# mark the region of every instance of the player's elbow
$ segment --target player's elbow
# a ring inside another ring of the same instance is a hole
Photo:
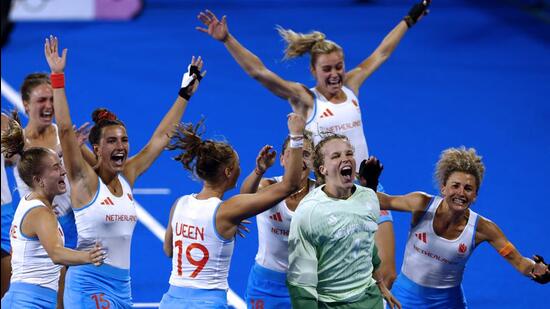
[[[261,81],[265,75],[265,69],[263,68],[258,68],[254,67],[247,70],[248,75],[254,79],[258,81]]]
[[[291,194],[299,190],[300,188],[300,181],[299,177],[288,177],[290,178],[285,181],[284,179],[283,181],[287,193],[290,194]]]

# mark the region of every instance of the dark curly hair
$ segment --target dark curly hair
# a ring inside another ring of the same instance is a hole
[[[172,159],[180,162],[185,169],[190,171],[203,180],[212,183],[216,183],[222,178],[218,177],[223,173],[224,168],[231,164],[236,158],[236,152],[228,143],[224,142],[209,140],[204,140],[200,137],[204,132],[204,119],[202,119],[195,125],[188,123],[182,123],[177,126],[171,139],[171,143],[166,147],[169,150],[181,150],[181,153]]]

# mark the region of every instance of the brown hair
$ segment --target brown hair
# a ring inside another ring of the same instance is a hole
[[[27,75],[23,82],[23,83],[20,90],[23,102],[24,101],[29,101],[30,99],[30,95],[33,90],[33,89],[42,84],[46,84],[50,85],[51,83],[48,74],[44,73],[34,73]]]
[[[118,119],[116,115],[107,109],[105,108],[99,108],[94,110],[92,114],[92,119],[95,124],[91,129],[88,138],[91,144],[99,144],[101,137],[103,128],[108,126],[119,125],[125,127],[124,123]]]
[[[167,147],[168,150],[181,150],[182,152],[172,159],[181,162],[184,168],[190,171],[201,179],[211,183],[217,183],[221,178],[219,177],[225,168],[235,160],[236,154],[234,150],[228,143],[210,140],[204,140],[200,137],[204,132],[204,119],[202,119],[195,125],[188,123],[183,123],[178,125],[171,139],[171,143]]]
[[[41,174],[43,165],[42,166],[42,161],[45,156],[51,154],[51,150],[41,147],[34,147],[24,150],[25,145],[24,140],[23,129],[19,123],[13,118],[9,118],[8,127],[1,134],[1,152],[6,158],[10,158],[15,155],[20,155],[20,158],[17,164],[17,168],[20,176],[27,186],[33,188],[33,177]]]
[[[288,29],[277,26],[276,29],[280,35],[285,41],[287,45],[284,52],[285,54],[284,59],[289,59],[301,56],[307,52],[309,52],[311,56],[311,61],[310,63],[313,68],[319,56],[323,54],[329,54],[333,52],[339,52],[343,53],[343,49],[339,45],[332,41],[325,39],[326,37],[324,33],[317,31],[313,31],[306,34],[293,32],[295,31]]]
[[[485,171],[485,167],[482,161],[482,157],[477,154],[475,148],[469,148],[467,149],[463,146],[456,148],[449,148],[441,152],[440,158],[436,165],[434,177],[440,187],[441,186],[445,185],[451,174],[455,172],[462,172],[474,176],[477,186],[477,190],[479,190]]]
[[[341,139],[349,143],[349,139],[346,136],[339,134],[332,133],[327,135],[315,146],[314,150],[313,161],[314,171],[316,178],[316,186],[318,186],[325,183],[324,175],[320,171],[320,166],[324,164],[324,158],[323,149],[324,145],[328,143],[329,141],[337,139]]]

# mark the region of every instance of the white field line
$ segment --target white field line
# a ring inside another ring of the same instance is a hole
[[[21,97],[21,95],[15,90],[6,82],[1,77],[1,95],[3,96],[13,105],[23,114],[25,115],[25,112]]]
[[[171,190],[168,188],[134,188],[133,190],[133,194],[136,195],[169,195],[171,194]]]
[[[134,303],[133,306],[133,308],[159,308],[160,303]]]
[[[139,221],[143,224],[162,242],[164,241],[165,228],[136,201],[136,210]],[[16,91],[6,82],[1,77],[1,93],[11,104],[17,108],[24,114],[24,110],[20,94]],[[227,297],[228,299],[228,304],[238,309],[246,309],[246,304],[243,299],[238,296],[235,292],[230,289],[229,288]],[[165,195],[170,194],[170,189],[166,188],[144,188],[140,189],[134,189],[134,194],[152,194]],[[132,306],[135,308],[158,308],[159,303],[136,303]]]

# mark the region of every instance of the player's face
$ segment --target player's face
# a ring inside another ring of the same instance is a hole
[[[101,160],[101,167],[114,172],[122,172],[125,163],[129,152],[129,140],[124,126],[118,125],[113,125],[102,128],[102,136],[99,145],[94,145],[94,150],[98,156],[99,160]]]
[[[477,196],[477,187],[475,178],[473,175],[462,172],[453,172],[446,181],[446,184],[441,187],[441,191],[444,198],[451,210],[458,211],[463,211],[469,208],[470,206],[475,200]]]
[[[345,76],[345,71],[344,58],[342,52],[331,52],[333,53],[319,55],[315,64],[312,70],[312,72],[317,82],[316,87],[321,90],[335,95],[335,94],[339,93],[343,85]]]
[[[65,193],[66,191],[66,187],[65,178],[66,172],[61,162],[59,155],[54,152],[50,150],[48,155],[44,156],[42,159],[42,170],[41,174],[38,178],[39,185],[44,191],[48,195],[53,196]]]
[[[302,155],[302,179],[310,176],[313,165],[313,146],[311,140],[304,140],[303,150]],[[289,151],[289,147],[287,146],[281,158],[281,165],[286,168],[286,165],[289,159],[290,152]]]
[[[331,186],[338,189],[349,189],[353,188],[354,182],[356,175],[356,163],[354,157],[354,150],[348,141],[341,139],[334,139],[329,141],[323,146],[322,150],[324,162],[319,169],[320,173],[324,175],[327,186]]]
[[[33,88],[30,93],[29,97],[29,101],[25,101],[24,104],[25,110],[31,120],[36,123],[40,126],[47,126],[52,124],[54,115],[53,100],[53,92],[51,87],[48,83],[43,83]]]

